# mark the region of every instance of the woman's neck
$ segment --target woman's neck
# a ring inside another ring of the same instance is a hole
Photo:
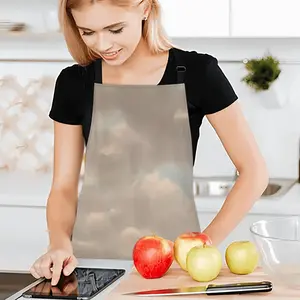
[[[102,67],[103,83],[128,84],[157,84],[161,79],[164,73],[168,60],[168,52],[163,52],[160,54],[152,54],[145,40],[142,39],[135,50],[131,57],[125,62],[119,66],[110,66],[105,63]]]

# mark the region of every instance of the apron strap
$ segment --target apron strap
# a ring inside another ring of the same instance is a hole
[[[176,67],[177,75],[177,83],[180,84],[184,83],[185,80],[185,76],[186,68],[185,66],[178,66]]]
[[[175,58],[176,65],[177,79],[177,83],[180,84],[185,82],[186,69],[185,64],[181,55],[180,54],[178,49],[176,48],[172,48],[171,50]]]
[[[101,84],[102,82],[102,68],[101,59],[97,59],[95,62],[95,68],[94,66],[95,72],[95,83],[97,83]]]
[[[95,62],[95,82],[101,84],[102,82],[102,68],[101,59],[97,59]],[[185,78],[186,68],[184,65],[179,64],[176,66],[177,78],[177,83],[180,84],[185,82]],[[175,50],[174,53],[177,64],[178,63],[180,62],[180,59],[176,50],[174,49]]]

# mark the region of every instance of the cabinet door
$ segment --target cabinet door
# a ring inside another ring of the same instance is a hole
[[[34,261],[47,250],[48,242],[48,236],[46,220],[46,208],[22,207],[0,207],[0,270],[13,270],[28,271]]]
[[[163,12],[163,24],[165,29],[169,36],[174,37],[225,37],[229,36],[229,0],[182,0],[178,1],[170,0],[160,0]]]
[[[231,14],[232,36],[241,37],[300,37],[300,20],[299,16],[300,2],[299,0],[275,0],[231,0]]]

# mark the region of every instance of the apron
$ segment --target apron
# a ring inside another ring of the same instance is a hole
[[[134,245],[139,238],[148,235],[158,235],[174,241],[178,235],[188,231],[201,231],[196,210],[193,193],[193,157],[191,136],[184,81],[185,67],[177,66],[177,84],[165,85],[119,85],[101,84],[102,80],[101,61],[96,61],[92,119],[89,140],[86,150],[86,160],[83,186],[78,199],[77,215],[72,237],[74,255],[79,258],[131,260]]]

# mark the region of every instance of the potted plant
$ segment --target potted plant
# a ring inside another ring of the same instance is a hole
[[[256,94],[259,93],[261,104],[269,108],[281,107],[283,102],[286,99],[282,99],[280,91],[278,87],[279,78],[281,74],[281,70],[279,61],[274,57],[269,54],[261,58],[256,58],[245,61],[245,67],[248,73],[247,75],[242,78],[242,82],[246,83]]]

